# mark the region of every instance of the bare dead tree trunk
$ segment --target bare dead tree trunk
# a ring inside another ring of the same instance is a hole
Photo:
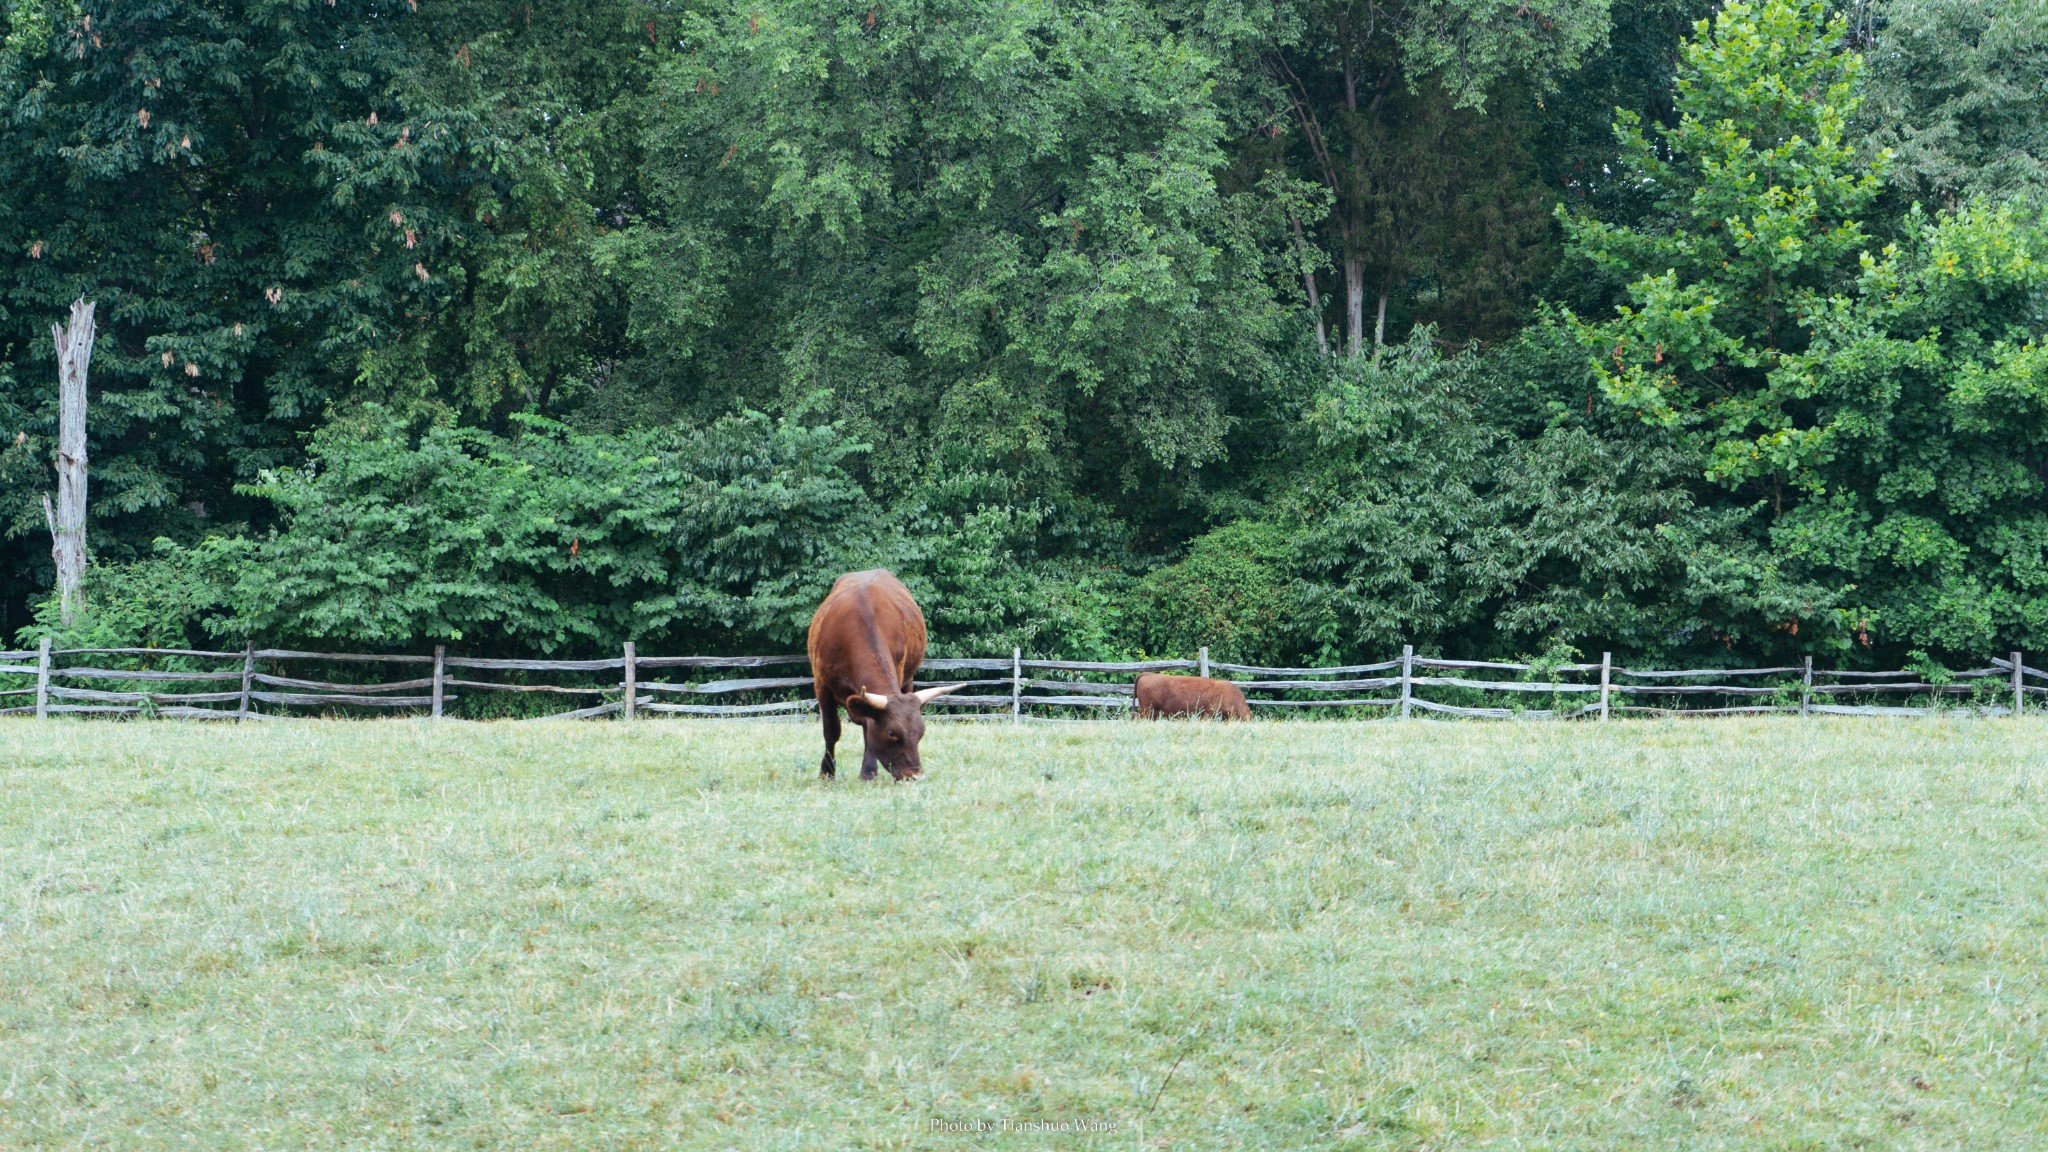
[[[95,334],[94,304],[80,298],[71,307],[68,325],[51,325],[58,363],[60,391],[59,429],[56,461],[57,495],[54,509],[45,496],[45,509],[52,535],[61,621],[68,626],[82,603],[80,589],[86,558],[87,468],[86,432],[88,371]]]

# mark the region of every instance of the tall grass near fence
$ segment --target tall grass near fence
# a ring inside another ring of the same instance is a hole
[[[1945,711],[2004,716],[2025,710],[2027,696],[2048,693],[2048,674],[2027,665],[2019,652],[1971,669],[1854,670],[1793,666],[1709,669],[1653,669],[1619,666],[1605,653],[1599,663],[1526,663],[1460,660],[1416,654],[1411,646],[1396,659],[1344,667],[1273,667],[1213,661],[1206,647],[1193,659],[1103,662],[1008,657],[933,657],[923,663],[924,685],[954,683],[963,690],[930,702],[933,715],[957,719],[1068,720],[1121,712],[1132,706],[1133,678],[1144,671],[1188,672],[1231,679],[1260,714],[1546,720],[1641,715],[1823,714],[1927,715]],[[0,714],[146,716],[207,720],[260,720],[312,715],[391,715],[581,719],[652,714],[734,717],[792,716],[816,711],[804,655],[700,656],[645,655],[629,642],[618,657],[550,660],[467,657],[436,646],[430,654],[333,653],[248,647],[241,652],[121,648],[51,649],[0,652]]]

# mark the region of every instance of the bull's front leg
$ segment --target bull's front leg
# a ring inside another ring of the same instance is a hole
[[[878,759],[872,740],[866,738],[870,733],[868,726],[864,724],[863,757],[861,766],[860,779],[864,781],[872,781],[877,777]]]

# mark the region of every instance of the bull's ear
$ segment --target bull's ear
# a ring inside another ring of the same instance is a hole
[[[922,704],[939,696],[954,692],[966,687],[965,683],[956,684],[919,690],[913,694]]]

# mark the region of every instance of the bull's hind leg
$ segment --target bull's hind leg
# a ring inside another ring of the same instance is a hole
[[[820,767],[820,775],[824,778],[833,778],[836,773],[835,750],[841,731],[841,722],[837,704],[830,697],[820,694],[819,705],[823,726],[825,748]]]

